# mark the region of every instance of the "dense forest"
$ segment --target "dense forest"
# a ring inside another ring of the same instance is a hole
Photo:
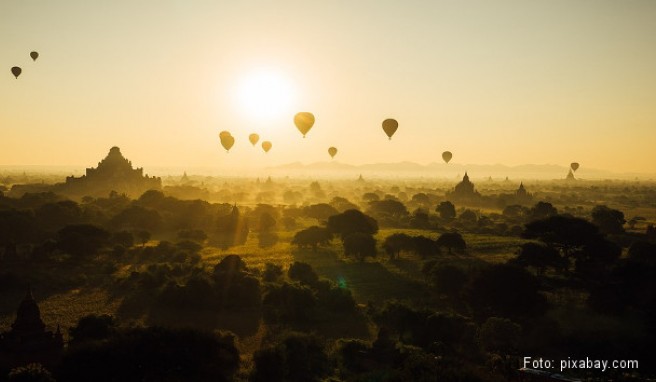
[[[639,381],[656,375],[652,346],[656,337],[656,196],[653,185],[634,182],[536,182],[524,185],[531,193],[519,193],[515,182],[479,182],[477,198],[458,200],[449,182],[374,180],[265,180],[193,178],[181,180],[164,179],[164,188],[133,196],[113,192],[105,196],[76,197],[6,185],[0,200],[0,314],[0,381],[505,381],[520,378],[524,357],[554,359],[638,360],[638,369],[568,369],[561,373],[582,380]],[[50,336],[63,338],[60,347],[21,346],[12,341],[12,323],[18,322],[17,307],[35,304]]]

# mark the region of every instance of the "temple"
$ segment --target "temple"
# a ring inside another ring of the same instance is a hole
[[[566,177],[566,180],[571,181],[576,180],[576,178],[575,178],[572,170],[570,169]]]
[[[9,331],[0,334],[0,369],[11,368],[36,362],[47,366],[56,363],[61,355],[64,343],[62,334],[58,325],[55,333],[46,330],[46,326],[41,317],[39,308],[33,296],[31,289],[29,286],[26,295],[18,307],[16,318]]]
[[[521,181],[519,187],[516,191],[514,197],[515,195],[515,203],[520,204],[527,204],[531,203],[533,199],[533,195],[526,190],[522,182]]]
[[[470,180],[466,171],[465,174],[461,182],[457,184],[452,192],[447,192],[446,196],[449,200],[458,201],[472,201],[480,199],[481,195],[476,191],[474,185]]]
[[[106,157],[98,163],[97,168],[86,168],[86,174],[80,177],[75,177],[71,176],[66,178],[66,183],[62,185],[62,193],[71,194],[82,196],[88,195],[93,196],[105,196],[114,191],[120,194],[125,194],[133,197],[137,197],[151,189],[161,190],[161,178],[157,177],[150,177],[143,174],[143,168],[133,168],[131,161],[125,158],[118,147],[112,147]]]

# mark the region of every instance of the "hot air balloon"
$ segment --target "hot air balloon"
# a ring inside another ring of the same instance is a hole
[[[575,162],[574,162],[570,164],[571,169],[575,172],[580,166],[579,163]]]
[[[384,131],[387,135],[390,140],[391,140],[391,138],[395,133],[398,128],[398,122],[394,119],[387,119],[383,121],[382,126]]]
[[[302,134],[304,138],[309,131],[312,127],[315,121],[315,118],[313,114],[309,112],[298,112],[294,118],[294,122],[297,128]]]
[[[452,154],[450,151],[446,151],[442,153],[442,157],[444,161],[448,164],[450,160],[451,160],[453,155]]]
[[[226,150],[228,153],[230,149],[234,144],[235,140],[232,136],[228,134],[229,135],[224,135],[220,137],[221,143],[222,145]]]
[[[254,133],[249,135],[249,140],[253,146],[259,141],[259,135]]]
[[[333,157],[334,159],[334,157],[337,153],[338,152],[337,148],[333,147],[330,147],[328,150],[328,152],[332,159]]]
[[[22,70],[20,67],[12,67],[11,69],[11,73],[15,76],[16,80],[20,74],[21,74]]]
[[[30,56],[35,62],[38,57],[39,57],[39,53],[35,51],[32,51],[30,54]]]
[[[262,142],[262,147],[265,152],[268,152],[272,147],[272,143],[269,141],[266,141]]]
[[[227,131],[222,131],[219,133],[219,137],[221,138],[227,136],[231,136],[231,133]]]

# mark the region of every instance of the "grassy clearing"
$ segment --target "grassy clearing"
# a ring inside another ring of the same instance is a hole
[[[287,267],[293,261],[290,244],[294,232],[282,231],[277,233],[278,237],[278,241],[275,245],[264,248],[260,247],[258,238],[256,233],[250,233],[246,242],[244,245],[234,247],[224,250],[214,247],[206,247],[202,250],[201,254],[205,262],[212,265],[216,264],[224,257],[230,254],[235,254],[242,257],[249,267],[263,269],[265,263],[273,263]]]
[[[106,290],[98,288],[91,289],[74,289],[64,292],[51,295],[44,299],[39,299],[38,291],[33,292],[40,309],[42,319],[46,325],[48,330],[55,331],[59,324],[66,340],[68,336],[68,328],[76,325],[79,318],[87,315],[94,314],[98,315],[105,314],[114,315],[121,302],[121,299],[112,299]],[[14,306],[11,312],[4,311],[0,318],[0,327],[10,327],[16,316],[15,310],[24,296],[24,292],[20,294],[12,294],[12,297],[7,296],[7,303],[11,302]]]

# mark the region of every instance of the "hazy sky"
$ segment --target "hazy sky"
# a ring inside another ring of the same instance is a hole
[[[1,0],[0,11],[0,165],[37,164],[94,165],[115,144],[139,166],[259,167],[296,161],[309,162],[329,160],[327,147],[338,147],[337,161],[351,163],[414,161],[422,164],[440,160],[441,151],[452,150],[453,162],[508,165],[581,162],[581,172],[587,167],[624,171],[655,172],[656,149],[656,1],[553,0],[537,1],[389,1],[377,0],[221,1],[161,0],[143,1]],[[316,124],[304,140],[291,122],[296,111],[312,111],[316,117]],[[251,146],[246,137],[253,131],[274,143],[269,154]],[[390,142],[382,131],[381,121],[390,117],[398,119],[400,128]],[[237,140],[230,154],[220,147],[218,132],[228,129]],[[261,76],[273,78],[273,88],[254,95],[251,84]],[[22,66],[23,72],[17,81],[10,73],[11,66]],[[41,54],[35,63],[28,56],[33,49]]]

